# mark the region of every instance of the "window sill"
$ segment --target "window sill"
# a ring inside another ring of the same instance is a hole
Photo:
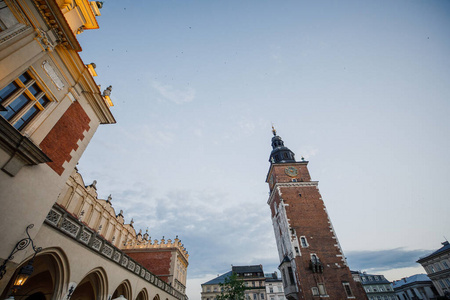
[[[12,177],[16,175],[24,165],[36,165],[41,163],[50,162],[51,160],[45,153],[28,138],[24,136],[18,131],[7,121],[2,117],[0,117],[0,147],[6,151],[10,156],[7,162],[1,167],[3,171]]]

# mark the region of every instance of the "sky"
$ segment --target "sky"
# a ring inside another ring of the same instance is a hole
[[[133,218],[136,230],[148,228],[152,239],[179,237],[189,252],[187,294],[191,300],[200,300],[200,284],[230,270],[231,265],[262,264],[266,273],[275,271],[279,263],[267,199],[269,190],[265,180],[270,163],[272,124],[297,158],[305,156],[313,180],[318,180],[321,193],[340,242],[351,269],[383,274],[390,280],[425,272],[416,259],[441,247],[441,242],[450,237],[450,183],[450,83],[450,1],[236,1],[154,0],[116,1],[106,0],[98,18],[100,29],[86,31],[79,35],[83,61],[97,65],[97,82],[103,89],[112,84],[112,109],[118,124],[101,125],[77,166],[87,185],[96,179],[99,198],[106,199],[111,193],[114,209],[123,209],[126,223]]]

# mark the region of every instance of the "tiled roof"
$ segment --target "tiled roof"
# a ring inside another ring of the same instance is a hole
[[[399,288],[399,287],[413,283],[420,282],[430,282],[431,284],[431,281],[427,275],[425,274],[417,274],[409,277],[404,278],[400,280],[395,281],[392,283],[394,288]]]
[[[249,266],[232,266],[232,271],[236,273],[263,273],[263,269],[261,265],[251,265]]]
[[[377,284],[377,283],[382,284],[391,283],[386,279],[385,279],[383,275],[371,274],[363,273],[359,273],[361,280],[364,276],[366,279],[367,280],[362,280],[362,284],[364,285]],[[379,279],[377,280],[376,281],[375,276],[378,276]],[[372,277],[373,280],[369,280],[368,277]]]
[[[226,280],[224,279],[232,275],[232,271],[230,271],[217,277],[216,278],[202,284],[203,285],[209,285],[222,283]]]
[[[432,256],[439,254],[443,252],[449,251],[450,253],[450,243],[447,241],[446,241],[441,244],[444,246],[439,249],[424,257],[422,257],[416,262],[420,262],[423,261]]]

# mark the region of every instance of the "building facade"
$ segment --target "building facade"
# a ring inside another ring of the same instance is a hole
[[[266,288],[267,300],[286,300],[286,298],[284,294],[283,283],[281,278],[279,278],[277,272],[266,274],[265,273],[266,283]]]
[[[396,300],[397,298],[392,285],[383,275],[377,275],[358,272],[352,272],[353,276],[357,278],[356,281],[360,281],[366,293],[369,300]]]
[[[303,160],[297,162],[292,151],[285,146],[283,142],[273,129],[272,147],[273,149],[270,156],[270,166],[266,181],[269,185],[270,195],[267,203],[270,207],[280,262],[279,268],[281,272],[284,285],[285,294],[288,299],[318,299],[322,297],[329,297],[329,299],[367,299],[362,286],[354,281],[321,197],[317,181],[312,181],[307,166],[308,162]]]
[[[446,296],[450,299],[450,245],[448,241],[444,241],[441,248],[428,255],[424,257],[419,259],[417,262],[421,264],[427,273],[428,276],[432,281],[438,292],[442,296]]]
[[[393,287],[398,299],[401,300],[431,300],[435,299],[439,296],[436,290],[428,276],[424,274],[417,274],[412,276],[404,278],[393,282]]]
[[[232,270],[213,279],[200,285],[202,286],[201,299],[204,300],[214,300],[220,295],[222,290],[221,286],[225,281],[225,279],[233,274],[236,274],[238,280],[244,281],[245,288],[244,297],[247,300],[264,300],[268,299],[266,292],[266,278],[264,274],[262,265],[251,265],[249,266],[232,266]]]
[[[104,300],[118,298],[146,300],[151,299],[186,300],[185,283],[188,254],[178,239],[157,241],[147,239],[148,234],[136,233],[131,222],[125,224],[122,212],[117,214],[112,207],[112,198],[98,199],[96,182],[86,186],[75,167],[100,124],[114,124],[115,120],[111,112],[111,86],[101,90],[94,79],[96,75],[95,63],[85,64],[79,56],[81,49],[77,36],[87,30],[98,28],[97,18],[103,3],[99,1],[77,0],[0,0],[0,203],[2,207],[0,211],[0,298],[5,299],[12,295],[17,299],[99,299]],[[146,261],[132,257],[137,249],[148,252],[147,259],[161,252],[170,252],[160,262],[166,273],[159,277],[146,267]]]

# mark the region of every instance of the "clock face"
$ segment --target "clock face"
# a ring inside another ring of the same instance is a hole
[[[292,166],[285,168],[285,172],[288,176],[293,177],[297,176],[298,174],[298,172],[296,168]]]

